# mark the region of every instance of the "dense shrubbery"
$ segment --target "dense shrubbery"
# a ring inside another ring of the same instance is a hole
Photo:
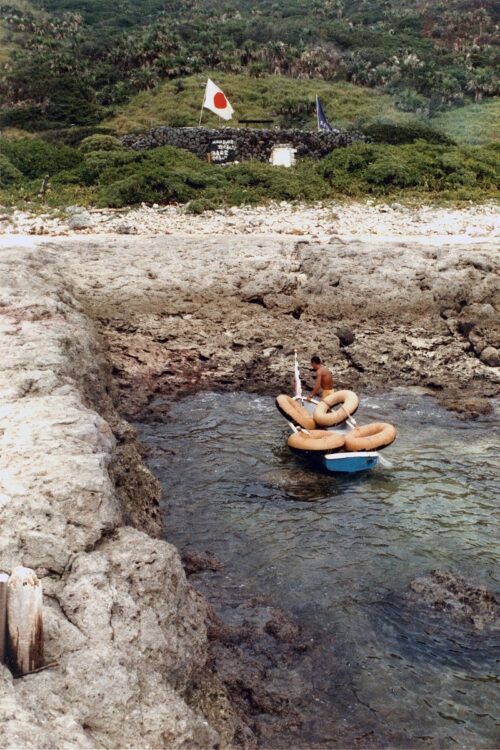
[[[107,135],[114,136],[116,132],[108,127],[90,126],[75,126],[68,128],[54,129],[43,132],[39,135],[44,141],[58,145],[67,145],[73,147],[77,147],[87,138],[94,135]]]
[[[21,172],[14,166],[6,156],[0,153],[0,188],[8,188],[22,180],[23,176]]]
[[[470,148],[432,144],[422,141],[398,146],[390,145],[357,144],[349,148],[336,150],[323,160],[320,168],[323,176],[335,191],[354,196],[367,193],[387,194],[397,190],[412,190],[422,192],[442,192],[458,188],[473,190],[494,191],[499,178],[500,152],[495,146]]]
[[[97,151],[110,151],[119,149],[121,146],[120,140],[115,136],[106,134],[92,134],[82,140],[79,147],[83,153],[89,153]]]
[[[222,205],[238,205],[246,203],[263,203],[270,200],[315,201],[331,197],[372,195],[377,196],[415,194],[462,199],[492,197],[499,178],[500,148],[493,146],[468,148],[420,141],[403,145],[381,144],[359,144],[335,150],[322,161],[303,160],[291,169],[273,167],[268,163],[253,162],[224,166],[211,165],[188,152],[171,147],[163,147],[148,151],[125,150],[117,140],[108,136],[90,136],[78,150],[63,146],[57,147],[36,140],[0,141],[0,188],[10,191],[14,197],[22,186],[24,195],[35,199],[39,182],[31,182],[45,174],[51,175],[49,201],[53,205],[63,205],[78,198],[101,206],[120,207],[142,203],[185,203],[193,214]]]
[[[118,3],[107,0],[32,0],[13,9],[10,0],[4,0],[1,23],[9,34],[12,52],[8,64],[0,68],[0,125],[36,130],[73,125],[92,125],[102,120],[109,109],[139,91],[153,90],[159,82],[210,71],[242,72],[253,77],[272,73],[302,80],[350,81],[354,84],[379,88],[393,95],[401,110],[425,115],[472,98],[477,102],[498,92],[498,78],[495,74],[495,47],[498,19],[493,0],[451,0],[383,2],[376,0],[315,0],[309,3],[298,0],[236,0],[228,4],[217,0],[124,0]],[[297,125],[308,115],[310,102],[294,99],[282,116]]]
[[[72,169],[82,161],[82,156],[74,149],[64,146],[55,146],[40,140],[30,139],[10,140],[0,139],[0,153],[7,157],[14,166],[27,178],[32,179],[42,177],[46,175],[50,176],[67,169]]]

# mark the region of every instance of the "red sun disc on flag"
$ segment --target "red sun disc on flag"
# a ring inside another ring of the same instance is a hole
[[[214,106],[218,109],[224,109],[226,108],[228,104],[227,100],[225,96],[222,92],[217,92],[214,97]]]

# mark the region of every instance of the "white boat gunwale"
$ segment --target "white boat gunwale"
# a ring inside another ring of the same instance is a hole
[[[359,457],[366,458],[379,457],[378,452],[374,451],[361,451],[357,452],[344,452],[328,454],[323,454],[323,458],[330,459],[361,458]]]

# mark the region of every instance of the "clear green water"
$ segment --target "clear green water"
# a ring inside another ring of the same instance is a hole
[[[481,634],[453,625],[436,626],[424,611],[409,610],[400,599],[410,580],[435,568],[450,570],[499,593],[500,536],[499,521],[500,488],[498,418],[463,422],[439,407],[433,399],[406,391],[395,391],[379,397],[364,399],[359,421],[388,420],[399,426],[399,440],[383,453],[395,466],[352,476],[319,474],[300,464],[285,446],[287,427],[270,398],[241,393],[233,394],[203,393],[172,405],[166,422],[138,425],[142,440],[153,450],[150,467],[163,483],[167,539],[178,546],[212,553],[225,564],[227,573],[214,575],[214,585],[204,588],[214,601],[222,587],[236,587],[248,596],[263,594],[295,617],[322,644],[320,657],[288,676],[291,694],[301,680],[310,686],[309,699],[302,704],[304,725],[293,747],[305,748],[317,743],[333,747],[345,746],[346,739],[363,746],[499,748],[500,744],[500,642],[492,633]]]

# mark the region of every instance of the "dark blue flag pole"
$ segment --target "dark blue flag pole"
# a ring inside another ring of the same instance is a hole
[[[318,131],[329,132],[334,132],[334,128],[332,126],[329,122],[326,116],[321,103],[318,96],[316,96],[316,107],[317,119]]]

